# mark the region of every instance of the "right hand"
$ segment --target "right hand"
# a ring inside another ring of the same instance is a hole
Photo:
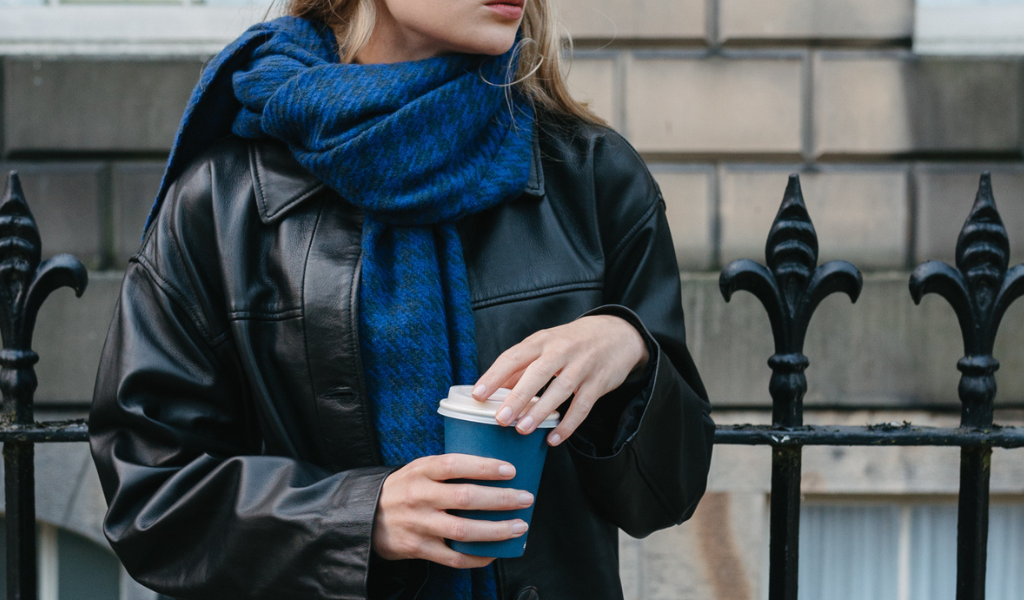
[[[450,509],[471,510],[513,510],[529,507],[533,502],[533,495],[524,491],[463,483],[444,483],[448,479],[508,480],[515,476],[515,468],[505,461],[462,454],[448,454],[419,458],[390,474],[383,483],[375,517],[372,545],[378,555],[387,560],[424,559],[454,568],[478,568],[490,564],[494,558],[470,556],[453,550],[446,545],[445,539],[461,541],[500,541],[519,537],[526,532],[527,525],[523,520],[489,521],[458,517],[445,512]]]

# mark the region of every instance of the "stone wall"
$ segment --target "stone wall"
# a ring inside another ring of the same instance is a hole
[[[664,193],[683,279],[689,342],[722,422],[765,421],[771,336],[763,310],[750,295],[739,294],[727,305],[717,290],[717,270],[736,257],[763,259],[764,242],[791,171],[800,173],[807,205],[820,237],[821,259],[846,258],[866,272],[865,290],[856,306],[838,297],[825,301],[808,332],[810,421],[860,424],[879,421],[956,422],[956,361],[963,351],[951,309],[934,297],[915,308],[906,289],[910,268],[927,258],[951,261],[958,231],[970,208],[980,171],[992,170],[996,198],[1011,239],[1011,264],[1024,260],[1024,61],[1020,58],[921,57],[911,52],[913,0],[561,0],[562,14],[577,47],[569,75],[572,91],[632,142],[650,166]],[[62,289],[43,307],[37,330],[40,417],[83,413],[89,401],[97,360],[124,266],[136,247],[183,107],[206,58],[109,58],[0,56],[0,171],[18,169],[41,229],[45,255],[71,251],[91,268],[89,289],[81,300]],[[623,539],[623,575],[628,599],[709,598],[728,600],[760,598],[764,588],[768,470],[766,448],[717,448],[710,495],[692,522],[641,541]],[[808,451],[804,488],[816,497],[955,493],[955,451],[917,449]],[[82,443],[42,449],[39,471],[40,517],[97,538],[101,497]],[[1023,304],[1008,311],[997,346],[1000,417],[1011,423],[1024,403]],[[1015,498],[1024,497],[1024,474],[1006,453],[994,459],[995,490]],[[895,465],[916,464],[913,478]]]

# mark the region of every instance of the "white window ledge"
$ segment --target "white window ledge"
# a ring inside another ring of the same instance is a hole
[[[251,25],[267,17],[267,6],[232,7],[228,8],[180,5],[150,6],[62,6],[53,7],[20,7],[0,8],[0,55],[133,55],[156,56],[207,55],[217,52]]]
[[[958,55],[1024,55],[1024,6],[994,5],[959,6],[923,6],[919,3],[916,10],[914,32],[914,51],[921,54]]]

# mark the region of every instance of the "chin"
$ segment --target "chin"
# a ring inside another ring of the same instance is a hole
[[[482,54],[495,56],[503,54],[511,48],[515,42],[517,29],[509,33],[501,32],[500,34],[477,38],[466,43],[459,51],[464,53],[475,54]]]

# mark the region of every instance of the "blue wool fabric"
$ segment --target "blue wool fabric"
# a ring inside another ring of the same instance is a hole
[[[524,190],[529,175],[534,117],[531,104],[509,85],[516,66],[515,49],[496,57],[452,55],[405,63],[370,65],[340,64],[334,34],[323,25],[288,16],[252,27],[210,62],[185,111],[150,221],[170,184],[203,149],[230,132],[248,139],[273,138],[285,143],[302,166],[364,212],[359,331],[366,381],[384,463],[399,466],[416,458],[443,453],[443,424],[435,406],[451,385],[472,383],[477,376],[476,348],[466,269],[455,221],[515,197]],[[430,575],[422,599],[475,600],[497,597],[491,568],[461,571],[430,563]]]

